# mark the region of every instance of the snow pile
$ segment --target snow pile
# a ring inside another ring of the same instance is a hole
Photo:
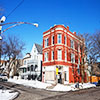
[[[83,89],[87,88],[96,87],[96,85],[95,84],[87,83],[80,84],[82,83],[79,84],[83,87]]]
[[[28,86],[38,88],[49,90],[54,91],[73,91],[81,89],[89,88],[93,87],[97,87],[93,84],[89,83],[82,83],[84,84],[80,83],[79,85],[79,89],[77,88],[75,88],[75,84],[69,84],[65,85],[61,84],[57,84],[56,86],[52,86],[52,84],[46,83],[41,82],[36,80],[37,81],[32,80],[28,80],[18,79],[19,80],[14,79],[10,79],[7,81],[17,83],[17,84],[21,84],[25,86]],[[48,87],[53,87],[51,88],[46,88]]]
[[[11,100],[15,98],[18,94],[18,92],[13,92],[12,94],[11,90],[1,90],[0,88],[0,100]]]
[[[18,80],[14,79],[10,79],[7,81],[12,82],[17,84],[21,84],[25,86],[29,86],[37,88],[46,89],[46,87],[50,86],[52,85],[48,83],[44,83],[36,80],[36,81],[31,80],[27,80],[19,79]]]
[[[75,88],[75,84],[70,85],[66,85],[58,84],[52,89],[48,89],[46,90],[57,91],[75,91],[81,89],[89,88],[94,87],[96,87],[94,84],[86,83],[81,84],[80,82],[79,87],[80,88]]]
[[[71,86],[66,86],[61,84],[57,84],[53,89],[48,89],[46,90],[57,91],[71,91]]]

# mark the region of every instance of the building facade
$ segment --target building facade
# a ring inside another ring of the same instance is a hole
[[[5,73],[7,68],[6,69],[7,63],[7,61],[3,60],[1,60],[0,69],[0,74]]]
[[[80,65],[82,60],[81,60],[83,53],[82,55],[82,50],[80,48],[80,44],[82,44],[82,42],[76,34],[76,32],[73,32],[73,33],[70,31],[68,26],[66,27],[62,25],[55,25],[55,26],[51,28],[47,31],[43,33],[43,57],[42,74],[42,81],[45,82],[56,83],[60,83],[64,84],[77,82],[77,81],[81,82],[81,69]]]
[[[33,79],[34,80],[38,78],[40,81],[42,78],[42,46],[38,44],[34,44],[32,49],[31,52],[32,53],[27,53],[25,57],[23,59],[23,64],[20,68],[20,74],[21,78],[26,79]]]

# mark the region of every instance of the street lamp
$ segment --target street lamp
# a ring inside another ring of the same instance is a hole
[[[4,16],[0,19],[0,67],[1,65],[1,50],[2,42],[1,44],[2,38],[1,34],[5,32],[7,30],[13,27],[23,24],[30,24],[34,26],[38,27],[38,24],[36,23],[23,22],[13,22],[7,23],[3,23],[6,19],[6,17]],[[1,30],[2,30],[2,26],[7,25],[9,24],[15,24],[11,26],[2,31]]]
[[[11,24],[15,24],[11,26],[2,31],[1,34],[8,30],[9,29],[16,26],[23,24],[28,24],[32,25],[36,27],[38,27],[38,24],[36,23],[23,22],[12,22],[8,23],[0,24],[1,27],[5,25]]]

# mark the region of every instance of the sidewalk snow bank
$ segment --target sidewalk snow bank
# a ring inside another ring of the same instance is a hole
[[[48,83],[44,83],[36,80],[37,81],[32,80],[28,80],[18,79],[19,80],[14,79],[10,79],[7,81],[12,82],[17,84],[21,84],[25,86],[30,86],[36,88],[46,89],[47,86],[51,86],[52,85]]]
[[[79,89],[77,88],[75,88],[75,84],[70,85],[66,85],[58,84],[52,89],[48,89],[46,90],[57,91],[75,91],[81,89],[89,88],[93,87],[97,87],[93,84],[87,83],[80,84],[82,83],[79,84]]]
[[[11,100],[15,98],[18,94],[18,92],[11,93],[11,90],[3,90],[3,92],[0,88],[0,100]]]
[[[41,81],[28,80],[24,80],[20,79],[18,80],[12,79],[7,80],[10,82],[18,83],[16,84],[21,84],[25,86],[31,86],[32,87],[44,89],[54,91],[73,91],[81,89],[89,88],[93,87],[97,87],[93,84],[89,83],[85,83],[81,84],[80,82],[79,86],[79,89],[75,88],[75,84],[64,85],[62,84],[58,84],[52,88],[50,89],[46,88],[52,86],[52,84],[40,82]]]
[[[71,91],[71,86],[65,86],[61,84],[57,84],[53,89],[48,89],[46,90],[57,91]]]

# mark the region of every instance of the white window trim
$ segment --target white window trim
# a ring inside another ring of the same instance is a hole
[[[71,63],[75,63],[75,54],[71,53]]]
[[[49,38],[46,38],[45,41],[45,47],[50,46],[48,45],[49,43]],[[48,40],[48,41],[47,42],[47,40]],[[48,43],[48,44],[47,45],[47,43]]]
[[[59,32],[57,35],[57,42],[58,44],[62,44],[62,34],[60,33]],[[58,40],[58,35],[60,34],[61,36],[61,43],[58,42],[59,38]]]
[[[74,40],[71,39],[70,41],[71,43],[71,48],[74,49],[75,48],[74,45]],[[73,47],[72,44],[72,40],[73,42]]]
[[[64,39],[64,44],[66,47],[67,43],[67,38],[65,34]]]
[[[80,52],[80,45],[78,43],[78,52]]]
[[[67,53],[65,49],[65,62],[67,62]]]
[[[47,62],[48,60],[48,52],[45,52],[44,55],[44,61]]]
[[[57,57],[58,61],[61,61],[62,59],[62,51],[63,50],[59,49],[57,51]]]
[[[78,63],[80,66],[80,56],[78,59]]]

